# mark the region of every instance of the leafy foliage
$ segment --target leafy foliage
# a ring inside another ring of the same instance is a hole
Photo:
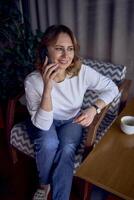
[[[0,41],[0,98],[3,100],[7,99],[8,97],[13,96],[18,93],[19,90],[23,88],[23,82],[26,75],[31,72],[34,68],[35,51],[39,41],[43,33],[38,30],[35,35],[31,32],[30,25],[26,27],[26,24],[23,23],[21,13],[18,8],[18,0],[1,0],[0,5],[0,36],[1,40]]]

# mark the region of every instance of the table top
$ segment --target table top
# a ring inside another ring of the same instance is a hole
[[[127,200],[134,200],[134,135],[128,135],[122,132],[120,128],[120,118],[125,115],[134,115],[134,98],[133,98],[116,120],[106,134],[96,146],[81,165],[76,174],[76,176],[77,176],[106,190],[118,196]]]

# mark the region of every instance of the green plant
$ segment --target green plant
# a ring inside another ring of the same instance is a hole
[[[38,30],[35,35],[31,32],[30,25],[26,27],[26,23],[23,23],[21,13],[18,7],[18,0],[1,0],[0,5],[0,36],[1,40],[0,43],[0,96],[1,100],[5,100],[12,96],[16,95],[23,87],[23,82],[26,75],[31,72],[34,68],[35,51],[39,41],[43,33]]]

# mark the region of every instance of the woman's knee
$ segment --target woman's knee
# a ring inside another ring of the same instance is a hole
[[[58,139],[50,138],[50,139],[42,142],[42,148],[48,151],[57,151],[59,144],[59,140]]]
[[[48,152],[56,152],[58,148],[59,145],[59,141],[56,139],[52,138],[46,139],[41,138],[39,139],[38,139],[35,141],[36,151],[46,152],[50,153]]]
[[[70,157],[74,156],[75,155],[76,147],[74,144],[68,144],[64,146],[62,150],[63,155],[67,158]]]

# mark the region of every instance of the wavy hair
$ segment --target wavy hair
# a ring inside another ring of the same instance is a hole
[[[57,40],[58,37],[60,33],[65,33],[69,35],[72,41],[74,48],[74,58],[71,64],[66,70],[66,74],[67,74],[72,77],[75,76],[77,76],[80,70],[81,64],[81,60],[79,56],[79,54],[80,48],[78,43],[73,33],[67,26],[63,25],[53,25],[49,27],[48,27],[44,33],[43,37],[42,38],[38,48],[37,49],[35,64],[36,68],[42,73],[42,69],[43,65],[41,61],[40,52],[43,49],[47,49],[47,47]]]

